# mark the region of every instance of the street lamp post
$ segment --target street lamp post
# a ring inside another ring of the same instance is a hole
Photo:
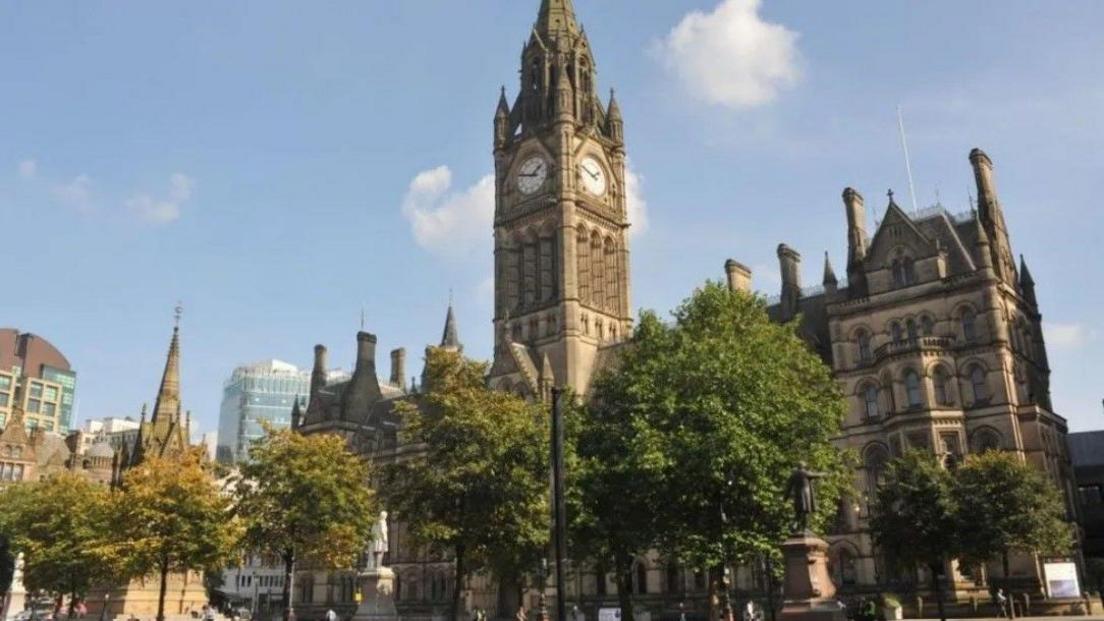
[[[551,392],[552,402],[552,445],[553,491],[554,542],[556,590],[556,621],[566,621],[566,580],[565,576],[566,542],[565,466],[564,461],[564,424],[561,400],[564,391],[554,387]]]

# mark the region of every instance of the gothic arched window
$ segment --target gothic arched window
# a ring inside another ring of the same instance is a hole
[[[982,404],[988,401],[989,397],[987,382],[987,373],[979,364],[972,367],[969,376],[975,405]]]
[[[948,384],[948,374],[941,366],[933,371],[933,385],[935,398],[937,405],[951,405],[952,403],[950,396]]]
[[[909,340],[916,340],[919,335],[916,322],[913,319],[909,319],[906,324],[907,328],[907,334]]]
[[[881,415],[879,401],[879,390],[876,384],[869,384],[863,391],[864,409],[865,415],[868,420],[878,419]]]
[[[919,376],[915,371],[909,370],[904,377],[908,404],[910,408],[917,408],[923,405],[922,399],[921,384]]]
[[[636,593],[642,595],[648,593],[647,578],[647,568],[643,562],[639,562],[636,566],[635,571]]]
[[[976,317],[974,313],[970,308],[963,311],[961,320],[963,336],[964,340],[968,343],[972,343],[977,340]]]
[[[934,322],[930,316],[925,315],[921,319],[921,332],[923,336],[933,336],[934,328]]]
[[[904,331],[900,323],[895,321],[891,325],[891,332],[892,338],[894,343],[899,343],[904,341]]]
[[[683,592],[683,576],[681,568],[676,561],[671,561],[667,564],[666,571],[666,589],[668,593],[675,594]]]
[[[867,484],[867,491],[872,498],[884,479],[886,467],[889,461],[889,455],[885,448],[879,444],[873,444],[865,452],[863,458],[863,464],[866,472]]]
[[[859,360],[865,363],[872,361],[871,339],[870,334],[864,330],[863,330],[858,333]]]

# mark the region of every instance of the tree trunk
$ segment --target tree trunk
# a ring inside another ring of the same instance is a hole
[[[933,585],[935,592],[940,621],[947,621],[943,598],[943,594],[941,576],[941,571],[942,567],[938,564],[930,564],[929,569],[931,572]]]
[[[167,591],[168,563],[167,559],[162,559],[160,566],[160,581],[158,602],[157,621],[165,621],[165,603]]]
[[[73,619],[76,607],[77,601],[77,595],[75,591],[70,592],[70,600],[68,608],[68,618]]]
[[[451,621],[459,621],[460,605],[461,593],[466,570],[464,565],[465,559],[465,546],[461,544],[455,547],[455,573],[450,614]]]
[[[283,617],[284,621],[295,621],[295,616],[293,603],[295,564],[295,553],[294,548],[288,548],[283,554],[285,577],[282,590],[285,607]]]
[[[57,619],[63,606],[64,602],[64,596],[62,593],[58,593],[55,599],[54,604],[53,617]]]
[[[621,609],[621,621],[634,621],[632,590],[632,556],[628,554],[618,554],[616,558],[616,581],[619,605]]]
[[[1009,573],[1010,575],[1010,568],[1009,555],[1006,549],[1002,554],[1002,570],[1003,574],[1002,577],[1004,580],[1005,585],[1007,588]]]

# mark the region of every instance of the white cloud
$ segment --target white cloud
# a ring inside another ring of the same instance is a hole
[[[1083,324],[1077,323],[1045,323],[1044,328],[1044,338],[1048,345],[1055,348],[1068,349],[1074,349],[1084,345],[1096,337],[1096,331],[1087,327]]]
[[[428,251],[447,257],[467,256],[482,251],[489,255],[491,247],[495,199],[494,176],[488,174],[469,187],[458,191],[452,189],[452,172],[446,165],[419,173],[411,182],[402,203],[402,213],[410,222],[414,236],[418,244]]]
[[[179,220],[181,213],[181,206],[190,199],[195,185],[194,180],[181,173],[175,173],[170,178],[169,189],[167,197],[163,199],[156,198],[148,194],[136,194],[125,201],[125,206],[144,220],[156,224],[166,224]]]
[[[647,209],[647,203],[643,193],[643,187],[644,177],[633,169],[629,161],[626,166],[626,174],[625,185],[628,217],[631,225],[629,232],[631,236],[636,237],[643,234],[648,228],[649,223]]]
[[[666,66],[681,79],[691,95],[699,98],[710,104],[734,108],[754,107],[773,101],[781,91],[797,84],[801,77],[799,66],[800,54],[796,44],[800,35],[782,25],[764,21],[759,14],[761,0],[724,0],[710,13],[695,11],[687,14],[658,45],[658,52]]]
[[[55,198],[65,204],[82,211],[86,211],[91,209],[91,178],[85,174],[80,174],[67,183],[56,185],[52,188],[52,192]]]
[[[37,173],[37,162],[33,159],[27,159],[22,161],[17,165],[19,176],[25,179],[30,179],[35,177]]]

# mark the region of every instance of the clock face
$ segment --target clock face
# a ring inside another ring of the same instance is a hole
[[[607,181],[604,169],[598,161],[592,157],[587,157],[579,164],[579,169],[583,187],[589,193],[596,196],[601,196],[605,194],[607,187]]]
[[[527,195],[532,194],[538,190],[543,186],[548,174],[548,164],[544,159],[538,156],[534,156],[524,161],[518,170],[517,177],[517,182],[518,188],[522,193]]]

